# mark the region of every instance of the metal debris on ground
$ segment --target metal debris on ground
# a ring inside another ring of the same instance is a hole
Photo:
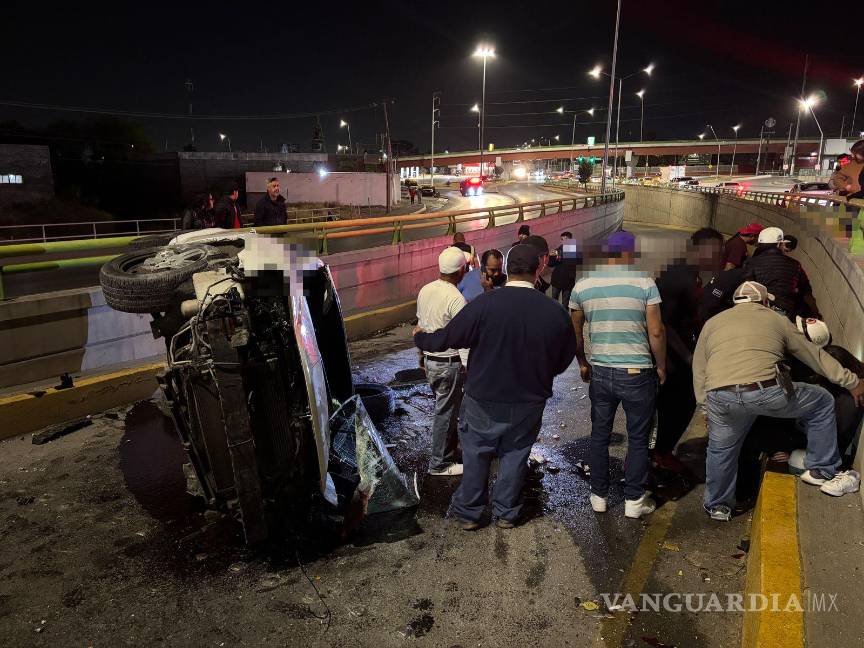
[[[680,547],[676,544],[666,541],[664,541],[661,546],[664,549],[669,551],[680,552]]]
[[[560,470],[559,466],[554,465],[551,465],[547,466],[546,471],[549,473],[554,474],[558,473]]]
[[[31,504],[35,501],[35,496],[20,496],[16,498],[16,501],[19,506],[23,506]]]
[[[582,608],[588,611],[595,611],[599,609],[599,604],[594,601],[589,600],[581,603]]]
[[[55,425],[50,426],[32,434],[32,443],[35,445],[41,445],[65,435],[81,429],[92,424],[92,418],[88,416],[81,418]]]

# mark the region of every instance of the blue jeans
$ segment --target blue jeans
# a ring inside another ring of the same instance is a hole
[[[636,500],[643,495],[648,476],[649,460],[648,442],[656,401],[658,381],[655,369],[641,369],[636,373],[628,373],[627,369],[614,368],[593,365],[589,390],[592,426],[590,448],[591,490],[595,494],[606,498],[609,490],[609,447],[615,414],[620,403],[624,408],[628,440],[627,456],[625,462],[625,499]]]
[[[739,453],[746,436],[757,417],[761,415],[777,418],[799,419],[807,436],[807,450],[804,464],[807,469],[816,468],[830,476],[834,475],[840,463],[837,441],[836,419],[833,396],[824,388],[814,385],[795,382],[795,397],[789,400],[780,385],[748,392],[717,390],[708,392],[706,399],[709,440],[706,462],[706,486],[704,496],[705,509],[722,504],[734,506]]]
[[[496,455],[499,459],[498,473],[492,495],[492,516],[514,522],[522,509],[522,490],[528,470],[527,462],[531,449],[539,434],[545,403],[495,403],[475,400],[466,394],[463,400],[459,428],[463,459],[463,473],[462,480],[452,499],[451,512],[462,521],[479,521],[487,504],[490,463]]]

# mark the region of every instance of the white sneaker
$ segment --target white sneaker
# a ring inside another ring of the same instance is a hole
[[[654,512],[656,508],[656,503],[647,491],[638,500],[625,500],[625,516],[629,518],[637,519],[643,516]]]
[[[841,496],[847,493],[853,493],[858,491],[860,486],[860,475],[856,470],[840,471],[831,479],[823,483],[820,488],[820,491],[829,495],[837,497]]]
[[[607,498],[596,495],[591,493],[589,498],[593,511],[597,513],[605,513],[607,509]]]
[[[453,463],[444,468],[435,470],[429,470],[427,475],[436,476],[459,476],[463,474],[463,464],[457,463]]]
[[[810,469],[806,470],[800,475],[800,479],[806,483],[811,485],[820,486],[832,478],[824,474],[823,474],[821,470],[817,468],[818,469]]]

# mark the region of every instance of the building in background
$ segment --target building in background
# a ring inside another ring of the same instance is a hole
[[[51,199],[55,195],[49,147],[44,145],[24,144],[0,144],[0,207],[16,204],[37,202]]]

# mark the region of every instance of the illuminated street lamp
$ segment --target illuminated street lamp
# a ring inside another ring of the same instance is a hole
[[[820,132],[820,141],[817,156],[816,167],[818,171],[821,171],[821,165],[822,151],[824,139],[824,134],[812,107],[818,103],[818,99],[815,95],[811,95],[808,99],[799,99],[799,110],[803,111],[808,109],[813,118]]]
[[[478,148],[480,152],[481,160],[481,174],[482,172],[482,142],[481,123],[480,106],[476,103],[471,107],[470,112],[474,112],[478,114]]]
[[[350,124],[343,119],[340,119],[340,123],[339,125],[340,129],[343,128],[347,128],[349,142],[348,149],[349,151],[353,151],[353,145],[352,147],[350,128]]]
[[[737,146],[738,132],[741,126],[740,124],[731,127],[735,134],[735,143],[733,148],[733,152],[732,161],[730,168],[730,179],[733,174],[735,157],[737,150]]]
[[[850,129],[850,137],[855,131],[855,122],[857,114],[858,103],[861,87],[864,82],[864,76],[854,80],[854,84],[856,87],[856,97],[853,112],[852,123]]]
[[[636,93],[635,93],[640,99],[641,105],[640,128],[640,143],[643,142],[643,137],[644,115],[644,101],[645,89],[643,89]]]
[[[231,142],[230,137],[225,134],[221,133],[219,133],[220,142],[221,141],[227,141],[228,148],[228,152],[231,152]]]
[[[609,112],[607,116],[607,144],[604,149],[603,181],[601,189],[605,188],[605,170],[608,165],[608,140],[611,134],[611,114],[614,96],[614,80],[618,79],[618,102],[616,124],[615,159],[613,165],[613,186],[617,172],[618,150],[620,131],[620,123],[621,101],[624,80],[643,73],[650,77],[656,65],[651,63],[644,68],[625,76],[615,76],[615,60],[617,49],[617,39],[618,25],[616,20],[616,33],[615,48],[613,52],[613,69],[611,74],[602,70],[601,66],[597,65],[587,73],[594,78],[598,80],[602,74],[610,78],[610,89]],[[620,18],[620,0],[619,1],[618,13]],[[644,103],[643,105],[643,117],[644,115]]]
[[[712,125],[708,124],[707,123],[706,128],[709,128],[714,136],[716,142],[718,147],[717,168],[717,172],[716,174],[719,179],[720,161],[721,147],[720,142]],[[709,161],[710,164],[710,158]]]
[[[480,131],[479,160],[479,174],[482,179],[483,173],[483,128],[485,125],[485,97],[486,75],[486,66],[488,57],[494,58],[495,54],[494,48],[488,45],[477,45],[477,47],[472,55],[476,57],[482,57],[483,63],[482,88],[481,103],[478,116],[480,125],[479,127]]]

